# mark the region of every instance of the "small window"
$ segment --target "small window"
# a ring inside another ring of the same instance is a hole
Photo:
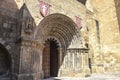
[[[99,26],[99,21],[97,20],[95,20],[96,25],[96,29],[98,41],[99,45],[100,43],[100,37]]]

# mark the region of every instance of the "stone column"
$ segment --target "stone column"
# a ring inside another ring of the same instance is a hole
[[[60,47],[60,48],[58,48],[58,51],[59,51],[59,71],[58,71],[58,75],[59,77],[64,76],[64,71],[66,70],[66,59],[68,58],[65,56],[63,57],[63,48]],[[63,58],[64,58],[64,59]]]
[[[83,52],[81,52],[81,67],[83,70],[84,67],[84,65],[83,60],[84,62],[83,56]]]
[[[73,63],[72,67],[73,65],[73,69],[75,69],[75,55],[76,54],[72,53],[73,57],[72,56]]]
[[[88,52],[87,54],[85,50],[83,53],[83,61],[84,59],[83,64],[83,69],[84,67],[83,71],[84,69],[83,73],[86,75],[84,76],[89,76],[90,75],[90,71],[88,61]]]
[[[38,45],[40,44],[34,41],[22,41],[21,49],[20,53],[20,57],[19,62],[20,60],[19,68],[18,79],[16,80],[37,80],[41,79],[42,73],[42,66],[41,68],[42,64],[41,66],[42,63],[41,62],[42,46]]]
[[[62,58],[63,60],[62,55],[62,48],[58,48],[59,54],[59,68],[62,64]]]

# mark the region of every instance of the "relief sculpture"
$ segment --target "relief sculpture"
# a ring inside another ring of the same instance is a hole
[[[26,23],[24,31],[25,33],[30,34],[34,32],[34,20],[35,19],[31,18],[28,17],[26,21]]]

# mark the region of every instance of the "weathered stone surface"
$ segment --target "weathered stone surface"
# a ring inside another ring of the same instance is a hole
[[[90,40],[91,47],[92,49],[91,54],[94,59],[93,60],[93,64],[100,64],[104,66],[103,68],[103,72],[104,72],[104,68],[105,66],[105,71],[115,72],[119,72],[119,70],[117,67],[118,70],[113,69],[109,69],[108,71],[108,67],[109,67],[111,66],[110,65],[115,66],[114,67],[119,65],[120,64],[119,62],[119,58],[114,56],[116,55],[117,57],[120,51],[120,47],[119,30],[119,16],[118,12],[119,8],[118,5],[119,7],[119,1],[117,0],[110,0],[109,2],[105,0],[101,1],[97,0],[88,0],[88,5],[86,5],[91,12],[92,12],[93,17],[91,16],[88,21],[88,26],[94,25],[95,27],[95,23],[94,19],[98,20],[99,21],[100,37],[100,44],[98,44],[97,40],[96,29],[96,28],[92,26],[91,29],[89,26],[90,31],[89,42]],[[109,62],[107,61],[112,57],[113,60]],[[106,60],[106,55],[110,57],[107,59]],[[96,44],[93,43],[95,42]],[[107,66],[107,70],[106,67],[106,66]],[[91,17],[91,21],[90,19]],[[96,38],[94,38],[95,36]],[[106,65],[109,65],[109,66],[108,66]],[[113,59],[114,58],[116,59]]]
[[[10,56],[11,58],[11,73],[13,77],[13,80],[38,80],[42,78],[46,75],[49,77],[50,75],[50,59],[47,59],[51,56],[49,54],[44,57],[43,56],[45,45],[44,45],[47,39],[52,39],[56,41],[60,49],[59,52],[58,63],[62,66],[58,69],[62,72],[62,76],[83,77],[87,76],[91,73],[89,72],[96,73],[111,72],[115,73],[119,73],[120,71],[120,59],[119,61],[120,56],[119,51],[120,53],[120,14],[119,16],[120,6],[119,8],[120,1],[118,0],[109,0],[109,2],[105,0],[100,1],[98,0],[87,0],[86,6],[79,2],[81,0],[43,0],[50,5],[50,14],[53,14],[46,17],[44,17],[40,14],[39,7],[39,0],[3,0],[1,1],[0,2],[0,43],[6,50]],[[89,48],[89,54],[83,51],[82,50],[79,54],[73,52],[69,54],[66,52],[68,48]],[[76,16],[81,18],[82,25],[82,29],[77,28],[76,23],[75,25],[76,20]],[[98,31],[97,28],[97,21],[99,25],[99,29]],[[2,65],[0,69],[0,71],[5,69],[2,69],[4,65]],[[43,62],[45,67],[43,69]],[[2,59],[1,56],[0,54],[0,59]],[[45,52],[50,52],[49,50]],[[2,50],[1,45],[0,47]],[[99,30],[99,34],[98,33]]]

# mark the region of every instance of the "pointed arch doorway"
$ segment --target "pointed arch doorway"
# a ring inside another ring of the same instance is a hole
[[[48,39],[46,40],[44,45],[45,45],[43,52],[43,57],[42,61],[43,59],[42,63],[43,62],[42,66],[44,73],[44,78],[53,77],[57,77],[58,73],[59,65],[59,49],[58,51],[59,46],[56,40],[54,38],[52,39]]]

